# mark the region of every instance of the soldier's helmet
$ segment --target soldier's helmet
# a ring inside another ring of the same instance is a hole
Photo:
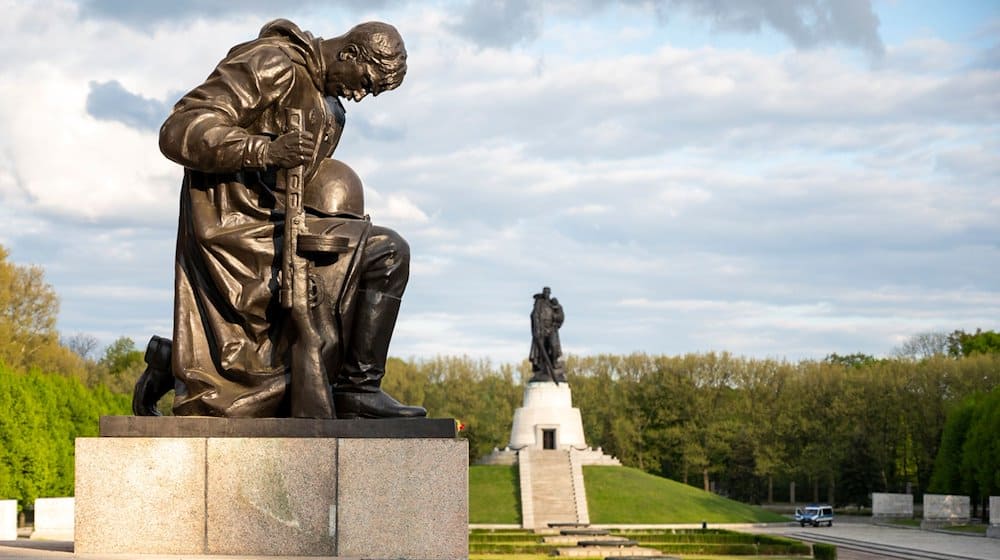
[[[317,171],[306,187],[303,197],[303,206],[324,216],[347,216],[361,218],[365,215],[363,186],[360,177],[347,164],[335,159],[328,158],[321,161]]]

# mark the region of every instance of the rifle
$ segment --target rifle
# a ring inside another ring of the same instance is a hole
[[[302,283],[308,281],[305,271],[305,262],[297,253],[298,236],[304,224],[304,210],[302,205],[304,164],[280,172],[285,193],[285,221],[282,263],[282,279],[280,293],[280,301],[283,308],[294,310],[303,298],[307,297],[306,290]],[[301,131],[303,118],[301,109],[289,108],[286,110],[287,120],[286,132],[294,132]]]
[[[290,368],[291,372],[290,387],[291,417],[334,418],[335,414],[331,390],[320,356],[322,341],[310,316],[308,264],[307,260],[298,254],[300,236],[309,237],[306,230],[303,197],[305,164],[280,171],[278,176],[279,184],[285,191],[285,213],[281,287],[279,296],[281,307],[291,310],[291,318],[294,334],[291,344]],[[287,124],[285,133],[302,131],[303,122],[302,109],[286,108]]]

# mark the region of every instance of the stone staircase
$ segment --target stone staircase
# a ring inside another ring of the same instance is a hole
[[[589,522],[581,465],[574,463],[570,452],[563,450],[520,450],[518,460],[520,473],[522,506],[522,520],[525,528],[546,528],[552,523],[575,523],[588,524]]]
[[[555,555],[562,557],[597,558],[612,558],[654,560],[679,560],[675,557],[663,556],[657,549],[640,547],[635,540],[613,535],[608,530],[585,528],[574,529],[561,529],[559,535],[543,537],[543,542],[556,545]]]

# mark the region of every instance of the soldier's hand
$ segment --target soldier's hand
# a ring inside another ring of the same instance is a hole
[[[305,163],[312,157],[315,146],[314,135],[307,131],[295,131],[280,136],[268,145],[266,164],[286,168],[292,168]]]

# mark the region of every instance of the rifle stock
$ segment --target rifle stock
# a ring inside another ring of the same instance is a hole
[[[279,176],[285,191],[285,224],[282,263],[282,278],[279,298],[282,307],[290,310],[294,338],[291,342],[290,365],[290,405],[292,417],[318,418],[335,418],[335,413],[331,390],[321,358],[322,341],[312,320],[309,307],[308,264],[305,258],[298,254],[300,236],[306,232],[303,204],[303,182],[305,165],[283,170]],[[286,132],[302,131],[303,115],[300,109],[286,108],[287,125]]]

